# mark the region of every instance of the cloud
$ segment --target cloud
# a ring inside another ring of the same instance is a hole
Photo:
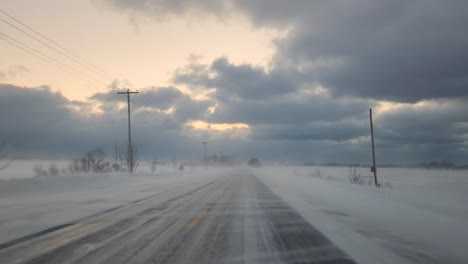
[[[315,76],[315,80],[321,83],[337,95],[351,95],[369,98],[402,102],[415,102],[426,99],[445,98],[455,98],[468,95],[468,76],[465,70],[468,56],[468,38],[463,32],[468,19],[464,11],[468,6],[466,2],[456,1],[450,3],[437,1],[394,1],[374,2],[358,1],[350,1],[346,4],[330,4],[313,9],[327,14],[328,18],[314,17],[314,13],[309,16],[298,19],[294,28],[287,36],[277,42],[277,52],[276,63],[286,63],[295,67],[301,67]],[[322,61],[335,62],[323,65]],[[366,7],[361,9],[364,3]]]
[[[4,71],[0,71],[0,80],[10,81],[22,77],[26,74],[30,72],[29,68],[26,67],[21,65],[16,65],[8,67],[8,69]]]
[[[147,0],[143,1],[130,1],[108,0],[115,7],[143,12],[150,16],[156,16],[160,13],[183,16],[187,9],[195,9],[216,15],[224,12],[246,14],[254,26],[288,30],[286,35],[275,40],[276,52],[273,62],[275,66],[283,65],[296,69],[311,77],[313,82],[319,82],[337,95],[351,95],[361,97],[402,102],[415,102],[426,99],[468,97],[468,74],[465,69],[468,58],[468,37],[465,33],[465,26],[468,22],[468,17],[465,11],[468,7],[468,1],[457,1],[415,0],[411,1],[399,0],[386,1],[356,0],[345,1],[295,0],[291,1],[273,0],[250,1],[246,0],[204,1],[173,1]],[[228,66],[220,60],[220,67]]]
[[[467,110],[463,99],[441,99],[423,100],[416,103],[390,103],[391,107],[380,111],[380,101],[352,96],[335,96],[333,92],[316,85],[311,85],[306,82],[299,82],[295,76],[283,74],[285,83],[292,83],[285,89],[277,89],[269,90],[271,84],[268,80],[272,80],[278,71],[268,71],[245,64],[236,65],[228,62],[224,57],[208,65],[198,64],[191,64],[175,72],[174,82],[191,87],[204,87],[211,91],[209,95],[216,99],[216,108],[207,121],[218,123],[247,123],[250,127],[250,139],[255,142],[255,146],[268,142],[273,145],[277,143],[294,145],[296,141],[308,145],[328,145],[334,148],[341,148],[355,151],[364,157],[369,143],[369,131],[368,108],[374,108],[378,110],[375,115],[375,127],[379,149],[383,154],[384,160],[399,162],[421,161],[425,158],[445,157],[456,160],[463,160],[467,153],[466,145],[468,141],[468,120],[464,114]],[[230,67],[212,67],[221,61]],[[255,80],[261,79],[263,82],[243,82],[249,78]],[[248,92],[250,88],[255,89],[256,93],[252,94]],[[314,151],[325,151],[315,146]],[[337,158],[345,156],[335,153]],[[229,81],[238,79],[242,81]]]
[[[468,96],[468,36],[465,32],[465,26],[468,22],[467,1],[405,0],[380,1],[364,0],[300,0],[286,1],[278,0],[197,0],[193,1],[183,0],[100,0],[134,16],[143,15],[157,20],[203,14],[234,23],[237,13],[249,18],[253,27],[268,27],[282,32],[272,42],[276,50],[267,68],[246,63],[234,64],[227,57],[218,58],[207,64],[193,62],[176,70],[172,79],[174,86],[141,88],[140,94],[132,97],[135,125],[135,137],[143,143],[147,153],[157,152],[166,155],[197,155],[201,137],[209,136],[211,150],[274,158],[326,161],[369,161],[368,108],[377,108],[375,116],[378,161],[410,162],[428,159],[450,159],[464,163],[468,153],[468,126],[466,100]],[[125,138],[126,111],[124,98],[117,96],[114,91],[93,95],[89,101],[72,102],[46,88],[21,90],[17,87],[4,86],[2,99],[10,108],[3,109],[2,121],[14,109],[14,118],[3,133],[19,146],[36,150],[51,148],[63,149],[101,144],[112,144]],[[201,120],[208,123],[239,123],[248,125],[248,132],[239,137],[231,133],[201,132],[189,125],[192,120]],[[196,99],[190,95],[201,91],[204,99]],[[388,102],[392,107],[379,109],[383,101]],[[94,103],[99,105],[99,113],[93,111]],[[15,126],[20,128],[21,133],[15,133]],[[35,97],[42,98],[39,106]]]
[[[215,111],[212,116],[212,119],[217,122],[235,122],[253,124],[286,124],[299,126],[306,123],[322,121],[335,122],[345,119],[360,118],[364,117],[369,106],[373,104],[371,101],[362,100],[346,99],[335,100],[326,94],[313,94],[306,90],[296,93],[267,99],[257,100],[234,100],[218,103]]]
[[[22,151],[41,152],[49,148],[55,150],[61,146],[67,146],[76,139],[81,137],[84,127],[79,125],[86,119],[79,116],[70,108],[71,102],[60,94],[52,92],[48,87],[40,87],[32,89],[28,88],[21,88],[11,85],[2,85],[0,87],[0,119],[2,124],[2,128],[0,137],[11,145],[13,149]]]
[[[449,145],[456,148],[461,147],[468,142],[468,117],[464,114],[468,111],[468,107],[464,101],[459,99],[453,100],[439,99],[437,100],[424,101],[417,104],[407,104],[390,111],[385,112],[378,117],[376,121],[381,124],[381,137],[383,141],[391,143],[396,142],[403,145],[411,144],[412,145]]]
[[[257,67],[249,64],[244,64],[236,65],[232,63],[225,57],[221,57],[214,60],[210,65],[196,64],[190,64],[175,71],[173,81],[176,84],[184,84],[193,87],[203,87],[207,89],[216,88],[215,98],[221,100],[226,100],[233,96],[238,98],[255,99],[265,99],[272,96],[280,95],[291,92],[297,89],[303,77],[297,72],[293,71],[291,72],[274,68],[268,71],[261,67]]]
[[[253,132],[253,137],[257,139],[264,140],[303,141],[301,142],[310,140],[315,141],[330,141],[339,143],[347,141],[367,135],[369,133],[368,124],[362,121],[363,120],[357,121],[348,120],[350,121],[328,122],[319,121],[317,122],[307,123],[300,126],[296,125],[265,125],[255,126]]]
[[[209,112],[209,108],[215,105],[214,101],[205,99],[203,100],[196,100],[174,87],[147,87],[147,88],[140,90],[138,94],[132,95],[131,99],[133,103],[135,103],[137,108],[144,108],[148,111],[162,115],[166,115],[166,112],[170,112],[171,117],[181,123],[191,120],[204,119]],[[101,108],[104,111],[110,110],[113,107],[117,107],[116,103],[123,102],[122,96],[116,96],[116,90],[112,90],[105,93],[97,93],[90,97],[91,100],[102,103]]]
[[[199,14],[210,15],[223,13],[225,12],[227,1],[211,0],[94,0],[97,2],[106,5],[110,4],[112,6],[129,12],[144,13],[156,20],[160,20],[167,19],[172,16],[177,16],[191,14]]]
[[[126,142],[127,134],[127,107],[118,107],[119,103],[124,102],[123,98],[112,92],[94,95],[90,101],[70,101],[60,93],[52,92],[49,87],[23,88],[12,85],[0,84],[0,120],[2,127],[0,138],[8,142],[14,155],[35,157],[40,156],[63,157],[75,157],[86,151],[97,147],[110,148],[115,144],[121,144]],[[194,139],[189,135],[185,134],[183,119],[187,119],[191,115],[197,116],[200,112],[187,110],[187,106],[179,105],[174,102],[176,108],[181,109],[172,113],[167,113],[156,111],[146,111],[142,105],[133,105],[132,115],[134,142],[139,147],[140,153],[146,157],[186,157],[194,153],[194,149],[199,146],[198,139]],[[98,100],[114,107],[103,107],[99,113],[95,111]],[[201,109],[193,106],[197,102],[191,100],[192,108]],[[148,89],[142,94],[151,93],[152,89]],[[179,103],[187,103],[186,99],[182,99]],[[180,99],[185,97],[179,94]],[[113,97],[119,98],[113,101]]]
[[[259,146],[267,142],[281,142],[292,145],[298,142],[308,145],[329,145],[335,149],[353,150],[364,155],[368,149],[369,131],[368,108],[380,109],[380,101],[353,96],[335,96],[333,92],[316,85],[303,84],[299,85],[292,80],[287,89],[270,89],[271,80],[276,74],[289,76],[280,70],[268,71],[245,64],[237,65],[229,63],[224,57],[209,65],[191,64],[175,72],[174,82],[188,86],[203,87],[211,91],[210,95],[217,100],[216,108],[207,121],[218,123],[245,123],[250,125],[250,139],[255,141],[254,146]],[[467,110],[463,99],[433,99],[419,101],[415,103],[390,103],[393,106],[375,113],[375,127],[379,149],[384,160],[398,162],[424,161],[424,159],[447,158],[460,161],[466,156],[468,139],[468,120],[465,114]],[[229,67],[212,67],[220,61]],[[314,151],[322,152],[326,150],[315,147]],[[340,153],[335,153],[337,157],[345,157]],[[250,89],[256,89],[254,94],[249,93]],[[262,82],[248,81],[243,80],[262,80]],[[230,79],[224,76],[237,76]]]
[[[454,98],[468,95],[468,76],[465,70],[468,56],[468,37],[463,32],[468,19],[464,11],[468,7],[468,3],[461,1],[442,2],[438,1],[349,1],[294,1],[288,2],[289,8],[279,1],[268,1],[269,9],[287,10],[292,9],[300,13],[293,15],[289,11],[267,12],[261,8],[266,6],[266,1],[255,1],[255,5],[248,1],[240,1],[243,10],[247,10],[256,23],[265,26],[272,25],[271,21],[283,21],[283,23],[294,23],[292,29],[284,38],[277,40],[276,64],[288,64],[294,67],[301,67],[314,76],[316,80],[338,95],[353,95],[362,97],[404,102],[415,102],[426,99],[443,98]],[[336,63],[323,65],[323,61]]]
[[[231,123],[247,123],[251,125],[262,124],[301,124],[316,121],[337,121],[347,118],[366,115],[367,108],[376,104],[371,100],[362,100],[358,98],[334,98],[327,92],[316,85],[310,85],[303,81],[303,77],[296,72],[290,72],[279,69],[274,69],[267,71],[263,68],[245,64],[232,64],[225,58],[218,58],[209,65],[199,64],[190,64],[175,71],[173,79],[174,83],[191,87],[202,87],[208,90],[213,89],[209,94],[216,102],[216,108],[209,120],[214,122]]]
[[[210,153],[221,153],[230,154],[241,160],[254,155],[263,159],[363,162],[369,161],[369,153],[367,105],[350,99],[339,101],[326,99],[328,95],[317,96],[317,103],[322,100],[324,105],[317,105],[317,114],[312,111],[297,118],[294,114],[284,114],[292,120],[269,118],[258,115],[258,120],[241,119],[250,125],[248,132],[232,130],[225,132],[208,131],[209,138],[203,132],[190,127],[178,116],[177,111],[169,112],[148,109],[143,104],[133,103],[132,118],[134,140],[144,158],[174,158],[197,159],[202,157],[201,139],[208,139]],[[99,147],[110,150],[115,143],[125,143],[127,135],[127,111],[124,98],[113,100],[114,93],[96,95],[90,101],[71,101],[59,93],[53,92],[47,87],[25,88],[2,84],[0,88],[0,138],[8,142],[15,155],[35,157],[42,156],[68,158],[74,158],[92,148]],[[378,159],[382,162],[407,162],[446,158],[463,163],[467,153],[468,121],[464,114],[468,110],[462,100],[443,99],[416,104],[405,104],[376,114],[375,125]],[[184,94],[167,87],[158,89],[140,89],[148,95],[152,94],[155,102],[164,97],[176,110],[186,103]],[[118,105],[123,103],[123,107],[113,106],[96,113],[96,97],[103,103]],[[286,100],[283,109],[270,108],[273,117],[295,104]],[[318,113],[335,108],[339,109],[330,116]],[[183,114],[193,113],[193,118],[198,118],[198,112],[186,110]],[[222,107],[236,107],[229,101]],[[228,120],[227,117],[218,116],[218,120]],[[168,105],[161,104],[161,109],[167,109]],[[214,118],[216,112],[206,118]],[[289,96],[280,96],[275,101]],[[199,108],[205,109],[203,102]],[[193,106],[198,100],[192,100]]]

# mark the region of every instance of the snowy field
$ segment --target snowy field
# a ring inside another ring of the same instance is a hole
[[[391,188],[378,189],[364,185],[349,184],[346,168],[321,167],[265,167],[256,169],[220,168],[205,168],[187,167],[180,173],[175,166],[159,167],[157,173],[150,173],[148,164],[141,165],[140,172],[134,175],[116,174],[35,177],[32,168],[37,164],[49,165],[44,161],[16,161],[10,168],[0,172],[0,244],[48,228],[63,224],[153,195],[188,186],[197,186],[232,172],[244,173],[248,171],[254,174],[284,200],[291,205],[308,221],[355,259],[359,263],[468,263],[468,189],[468,171],[459,171],[391,168],[378,170],[380,182],[390,183]],[[363,175],[371,175],[367,168],[359,171]],[[57,162],[58,167],[64,163]]]
[[[272,167],[259,170],[260,179],[303,215],[311,223],[360,263],[468,263],[468,205],[468,171],[385,168],[379,170],[380,181],[391,183],[392,187],[381,190],[367,186],[349,184],[346,168],[326,167],[327,168],[298,167],[294,173],[294,167]],[[367,168],[361,170],[362,175],[371,175]],[[318,168],[323,179],[314,178],[317,173]]]

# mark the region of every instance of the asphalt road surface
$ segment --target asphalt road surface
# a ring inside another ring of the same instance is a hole
[[[233,174],[195,186],[185,186],[162,193],[67,224],[0,245],[0,263],[147,263],[306,263],[349,264],[355,262],[333,244],[252,174]]]

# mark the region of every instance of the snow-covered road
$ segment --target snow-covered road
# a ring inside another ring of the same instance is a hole
[[[59,226],[54,229],[24,237],[2,245],[0,251],[1,263],[244,263],[355,263],[348,255],[338,248],[309,223],[296,211],[275,194],[248,169],[221,170],[216,176],[200,178],[192,184],[186,184],[169,187],[166,184],[166,190],[124,205],[120,206]]]
[[[368,186],[351,185],[346,179],[345,168],[318,168],[275,166],[254,169],[242,167],[222,168],[203,168],[189,167],[182,173],[168,167],[158,173],[60,176],[53,177],[11,178],[0,181],[0,263],[214,263],[309,263],[313,260],[332,260],[336,263],[384,264],[443,263],[468,263],[468,226],[468,196],[466,190],[468,179],[465,171],[439,171],[396,169],[380,170],[381,181],[392,183],[393,188],[381,190]],[[323,176],[317,179],[318,169]]]

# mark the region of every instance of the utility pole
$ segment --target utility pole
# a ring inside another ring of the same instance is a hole
[[[374,182],[376,187],[378,187],[379,186],[377,178],[377,172],[375,154],[375,149],[374,138],[373,123],[372,112],[372,108],[369,109],[370,121],[371,136],[372,150],[372,154],[373,164],[371,168],[371,172],[373,172],[374,176]]]
[[[117,94],[124,94],[127,96],[128,112],[128,145],[127,160],[129,168],[129,172],[133,173],[134,167],[134,162],[133,158],[134,150],[132,145],[131,134],[131,125],[130,108],[131,110],[130,103],[130,98],[132,94],[137,94],[138,92],[139,91],[131,92],[128,88],[127,91],[123,92],[117,92]]]
[[[204,141],[206,142],[201,142],[204,146],[204,157],[205,169],[207,166],[207,162],[208,158],[207,153],[207,146],[208,142]]]

